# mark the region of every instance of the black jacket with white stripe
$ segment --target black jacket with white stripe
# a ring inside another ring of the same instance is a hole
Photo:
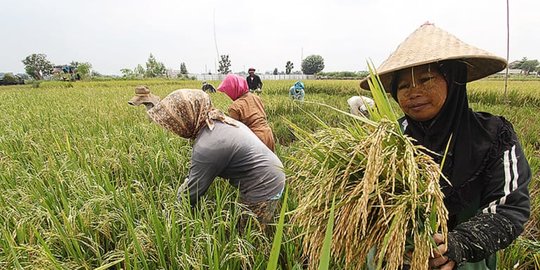
[[[528,187],[531,177],[531,170],[512,125],[502,117],[484,114],[485,117],[496,117],[502,122],[502,126],[497,135],[499,141],[485,158],[483,165],[475,175],[459,186],[452,187],[450,192],[446,192],[445,205],[450,213],[448,222],[449,232],[447,245],[449,250],[445,255],[458,264],[460,269],[478,269],[477,267],[488,269],[496,269],[496,251],[506,248],[524,231],[524,225],[530,216],[530,203]],[[408,125],[406,119],[402,117],[399,121],[404,132]]]
[[[478,174],[463,187],[462,191],[468,194],[466,206],[456,213],[449,212],[449,220],[448,251],[447,256],[459,264],[465,262],[478,262],[485,259],[487,267],[495,262],[494,257],[497,251],[505,248],[513,242],[524,230],[524,225],[530,216],[530,203],[528,187],[531,177],[531,170],[515,132],[510,123],[503,119],[504,124],[508,135],[495,152],[490,154],[486,159],[485,166]]]

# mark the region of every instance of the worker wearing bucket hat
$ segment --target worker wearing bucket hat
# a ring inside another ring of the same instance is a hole
[[[449,181],[441,179],[441,187],[445,197],[445,205],[449,211],[448,235],[436,234],[434,238],[440,252],[435,252],[429,262],[431,267],[443,269],[496,269],[496,252],[510,245],[523,231],[530,214],[530,202],[528,188],[532,172],[511,124],[502,117],[483,112],[474,112],[469,108],[466,90],[467,83],[493,74],[507,67],[505,60],[461,41],[456,37],[430,23],[426,23],[406,38],[377,70],[384,87],[399,104],[405,115],[400,121],[405,133],[430,150],[430,155],[442,166],[444,175]],[[368,89],[368,78],[360,82],[361,88]]]
[[[147,86],[140,85],[142,86],[137,86],[135,90],[135,96],[127,102],[130,105],[134,106],[145,105],[146,109],[150,109],[156,105],[160,100],[159,96],[150,93],[150,88],[149,90]]]

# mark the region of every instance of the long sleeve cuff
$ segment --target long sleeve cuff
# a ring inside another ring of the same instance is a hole
[[[515,228],[511,221],[502,215],[498,214],[479,214],[468,221],[461,224],[448,234],[448,251],[445,256],[459,264],[465,262],[477,262],[482,260],[499,250],[505,248],[512,243],[517,236]]]

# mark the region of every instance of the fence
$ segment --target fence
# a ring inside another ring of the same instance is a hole
[[[276,75],[266,74],[256,74],[263,80],[304,80],[315,79],[315,75],[292,74],[287,74],[289,75],[283,74]],[[200,81],[220,81],[224,79],[226,75],[220,74],[188,74],[189,77],[194,77]],[[247,77],[247,74],[237,74],[243,77]]]

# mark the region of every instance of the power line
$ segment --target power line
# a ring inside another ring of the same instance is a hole
[[[218,61],[220,57],[220,56],[218,48],[216,33],[216,27],[215,12],[215,8],[213,11],[213,30],[215,46],[217,57]]]

